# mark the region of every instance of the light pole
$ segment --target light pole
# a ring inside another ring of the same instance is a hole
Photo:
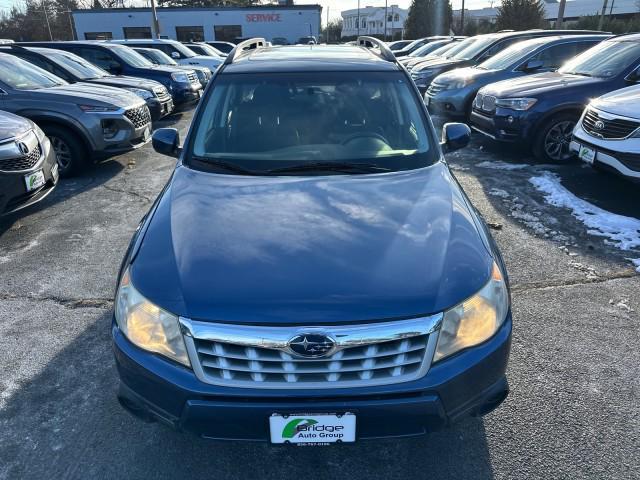
[[[384,31],[384,40],[387,41],[388,41],[387,36],[387,30],[388,10],[388,0],[385,0],[385,12]]]
[[[42,5],[43,10],[45,17],[47,26],[51,42],[53,40],[52,33],[48,17],[48,14],[46,8],[45,3],[43,0]]]
[[[152,19],[153,23],[155,38],[158,39],[160,38],[160,32],[159,23],[157,15],[156,6],[155,0],[151,0]]]
[[[360,36],[360,0],[358,0],[357,11],[357,35]]]
[[[462,0],[461,13],[461,28],[460,35],[464,35],[464,31],[465,11],[465,0]]]

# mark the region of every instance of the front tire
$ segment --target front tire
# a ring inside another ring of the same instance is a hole
[[[75,133],[66,128],[53,125],[44,125],[43,130],[49,139],[56,155],[60,175],[63,177],[70,177],[76,175],[82,171],[87,166],[86,155],[86,149]]]
[[[569,148],[573,130],[579,118],[578,115],[570,113],[562,113],[545,120],[543,127],[536,136],[533,143],[533,152],[536,158],[542,161],[557,163],[564,163],[571,159],[573,155]]]

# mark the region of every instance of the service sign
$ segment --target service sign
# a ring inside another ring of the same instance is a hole
[[[356,428],[356,416],[350,413],[343,414],[315,414],[285,415],[274,414],[269,418],[271,442],[277,444],[289,443],[303,445],[326,445],[332,443],[340,443],[355,442]]]

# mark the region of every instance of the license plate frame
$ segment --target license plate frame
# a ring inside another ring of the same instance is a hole
[[[43,186],[46,182],[43,169],[40,169],[23,176],[24,179],[26,190],[28,193],[38,189]]]
[[[589,164],[593,164],[596,158],[597,154],[597,150],[591,148],[584,145],[579,145],[578,152],[578,158],[583,161]]]
[[[356,414],[349,412],[343,413],[303,413],[287,414],[273,413],[269,418],[269,424],[270,440],[272,444],[292,444],[300,446],[321,446],[344,443],[354,443],[356,439]]]

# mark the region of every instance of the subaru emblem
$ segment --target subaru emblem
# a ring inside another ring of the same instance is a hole
[[[310,332],[305,333],[300,333],[289,340],[288,347],[291,352],[300,357],[313,358],[327,356],[335,350],[336,345],[334,340],[324,333]]]

